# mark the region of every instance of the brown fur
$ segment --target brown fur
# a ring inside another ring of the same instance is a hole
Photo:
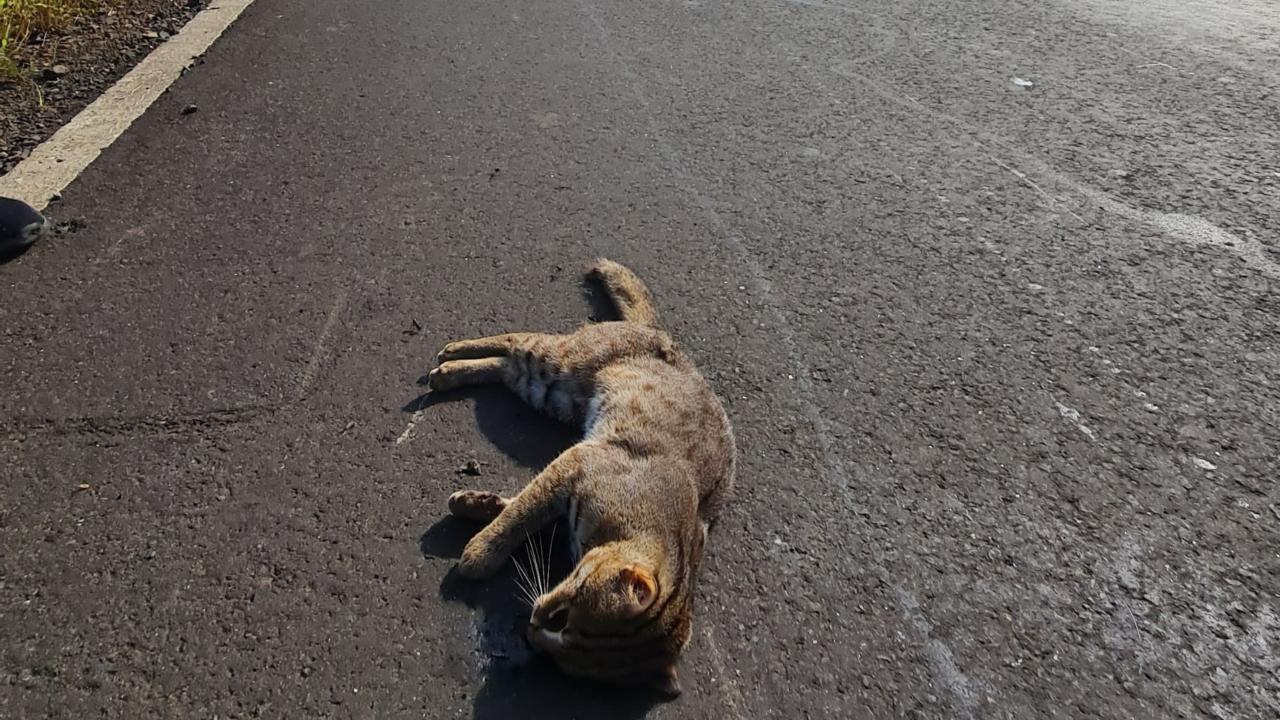
[[[452,514],[489,523],[466,545],[458,569],[465,577],[480,578],[494,574],[528,536],[566,515],[581,559],[569,577],[537,598],[529,626],[530,643],[551,655],[569,674],[610,682],[653,685],[673,695],[679,692],[675,665],[690,636],[696,580],[708,529],[719,516],[733,482],[736,450],[728,419],[709,385],[662,327],[650,292],[630,270],[606,259],[592,264],[588,275],[603,284],[624,320],[584,326],[570,335],[516,333],[451,343],[439,354],[439,365],[429,376],[430,388],[441,391],[476,383],[502,382],[535,407],[584,430],[584,439],[557,458],[512,499],[474,489],[453,494],[448,503]]]

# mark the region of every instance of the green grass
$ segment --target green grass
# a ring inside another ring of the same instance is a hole
[[[22,73],[17,60],[17,52],[34,33],[57,32],[63,30],[81,14],[97,8],[102,4],[102,0],[0,0],[0,75],[17,76]]]

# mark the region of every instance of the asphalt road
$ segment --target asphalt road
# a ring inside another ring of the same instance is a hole
[[[1033,0],[454,1],[261,0],[48,211],[73,228],[0,268],[0,717],[711,718],[1274,718],[1280,715],[1280,124],[1279,16],[1270,2]],[[577,273],[597,253],[631,264],[651,284],[670,323],[726,400],[742,451],[737,497],[711,545],[681,699],[669,704],[570,683],[525,653],[511,578],[475,586],[448,574],[468,530],[443,520],[447,494],[461,487],[515,488],[572,439],[497,390],[428,405],[418,383],[446,340],[508,329],[569,329],[594,312]]]

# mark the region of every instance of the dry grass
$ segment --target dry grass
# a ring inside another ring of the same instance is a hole
[[[77,17],[102,5],[103,0],[0,0],[0,74],[13,76],[21,73],[15,58],[16,52],[35,33],[57,32],[65,29]]]

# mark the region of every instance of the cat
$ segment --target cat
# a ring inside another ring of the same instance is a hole
[[[427,381],[431,392],[484,383],[503,383],[533,407],[561,421],[581,427],[584,438],[554,460],[513,498],[478,489],[455,492],[447,502],[452,515],[487,523],[466,545],[456,569],[463,577],[475,579],[492,576],[525,540],[559,518],[567,518],[575,568],[567,578],[535,599],[526,635],[533,649],[547,653],[566,674],[599,682],[652,687],[673,698],[682,692],[676,666],[691,634],[696,582],[708,535],[725,505],[735,479],[736,446],[728,416],[711,387],[662,326],[651,292],[629,268],[602,258],[589,265],[587,276],[604,287],[622,320],[585,325],[571,334],[514,333],[450,343],[441,351]]]

